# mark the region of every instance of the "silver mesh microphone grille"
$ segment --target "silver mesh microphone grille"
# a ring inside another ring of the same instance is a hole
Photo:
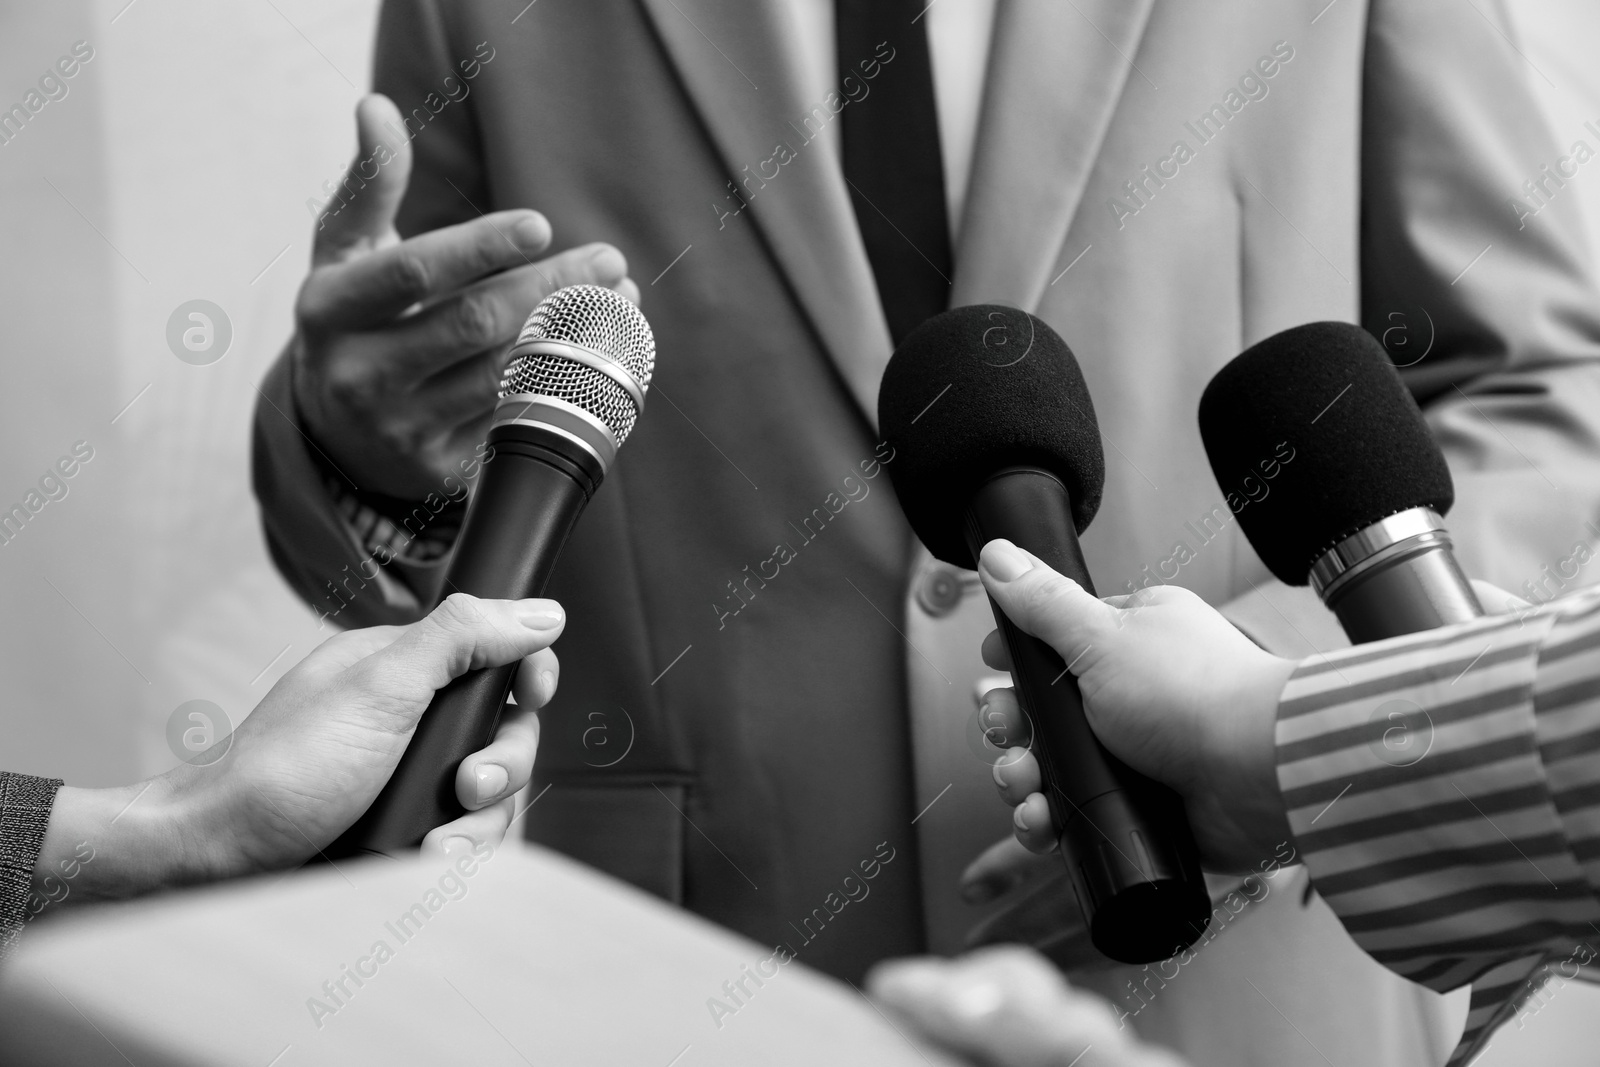
[[[563,288],[545,298],[528,318],[518,338],[500,385],[500,398],[521,394],[536,394],[566,401],[603,422],[620,445],[632,431],[639,415],[639,404],[630,390],[617,377],[562,350],[576,348],[633,382],[641,400],[653,376],[655,349],[652,331],[641,312],[631,301],[612,290],[592,285],[576,285]]]

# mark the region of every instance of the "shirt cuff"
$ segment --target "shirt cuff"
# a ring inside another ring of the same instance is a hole
[[[325,485],[337,512],[360,546],[370,557],[385,565],[392,559],[419,564],[435,563],[448,555],[459,532],[465,509],[464,499],[454,500],[441,493],[430,494],[424,501],[414,502],[353,491],[342,477],[330,471],[323,470]]]
[[[1540,651],[1534,698],[1537,747],[1544,772],[1568,845],[1584,874],[1592,895],[1600,897],[1600,589],[1564,598]],[[1600,947],[1600,932],[1593,931],[1592,944]]]
[[[1571,854],[1536,748],[1534,696],[1540,645],[1555,620],[1544,615],[1498,616],[1314,658],[1297,667],[1282,693],[1276,729],[1278,778],[1297,845],[1319,891],[1360,947],[1393,971],[1438,991],[1452,989],[1584,920],[1594,908],[1588,886]]]
[[[55,797],[63,782],[59,779],[46,779],[0,771],[0,960],[8,955],[17,941],[28,916],[27,905],[32,892],[32,877],[48,826]]]

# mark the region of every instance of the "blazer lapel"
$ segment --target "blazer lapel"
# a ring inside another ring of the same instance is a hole
[[[1033,311],[1046,288],[1114,110],[1129,76],[1140,77],[1131,66],[1154,0],[1000,0],[967,203],[957,246],[952,303],[1003,302]]]
[[[788,28],[778,0],[641,0],[707,129],[730,179],[749,206],[743,213],[753,219],[795,293],[804,312],[869,423],[875,426],[878,382],[893,346],[838,162],[825,136],[809,134],[801,119],[822,100],[806,100],[796,58],[784,41]]]

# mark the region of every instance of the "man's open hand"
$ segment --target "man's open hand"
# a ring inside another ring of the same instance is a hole
[[[636,301],[640,295],[621,252],[607,244],[588,244],[536,261],[551,242],[551,225],[536,210],[499,211],[402,241],[393,223],[407,187],[412,160],[410,145],[385,143],[392,155],[370,178],[362,172],[354,197],[331,201],[319,220],[310,272],[295,303],[296,331],[291,348],[295,402],[308,434],[342,472],[361,488],[407,499],[422,499],[454,473],[482,439],[494,404],[507,348],[536,304],[556,289],[578,283],[602,284]],[[371,94],[357,106],[358,163],[373,158],[387,122],[399,128],[401,116],[388,98]]]

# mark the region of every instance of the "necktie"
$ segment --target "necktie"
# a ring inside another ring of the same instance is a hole
[[[936,108],[922,0],[835,0],[838,71],[841,82],[847,77],[868,88],[865,95],[848,101],[840,115],[843,165],[859,230],[862,234],[892,338],[896,344],[924,319],[947,308],[952,259]],[[876,64],[876,77],[863,77]]]

